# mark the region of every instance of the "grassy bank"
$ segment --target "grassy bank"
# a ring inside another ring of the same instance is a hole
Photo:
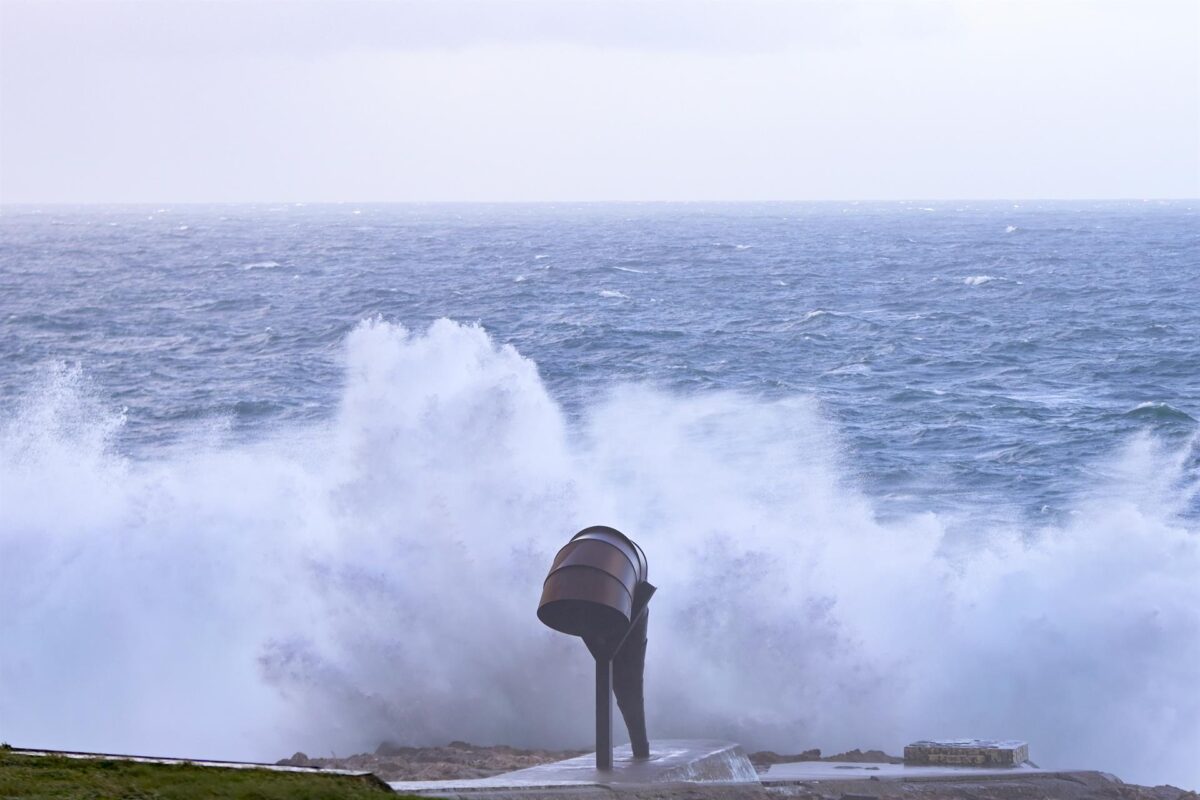
[[[192,800],[196,798],[252,800],[351,800],[358,798],[399,797],[373,778],[315,773],[278,772],[262,769],[240,769],[132,762],[128,761],[27,755],[0,749],[0,799],[19,798],[23,800],[98,800],[102,798],[135,798],[139,800]]]

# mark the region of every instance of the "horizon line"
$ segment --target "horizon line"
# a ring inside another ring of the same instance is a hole
[[[483,206],[580,205],[765,205],[846,203],[853,204],[970,203],[1045,203],[1096,202],[1157,203],[1200,202],[1200,195],[1193,196],[1117,197],[957,197],[943,198],[921,197],[895,198],[749,199],[550,199],[528,200],[465,200],[447,199],[425,200],[414,199],[396,200],[158,200],[108,201],[90,200],[10,201],[0,200],[0,208],[105,206],[109,207],[182,206],[258,206],[263,205],[296,207],[360,205],[366,206],[407,205]]]

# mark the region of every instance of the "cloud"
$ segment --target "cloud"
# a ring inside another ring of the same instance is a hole
[[[501,45],[564,44],[648,51],[738,53],[772,52],[798,46],[833,47],[850,44],[884,30],[918,34],[937,29],[954,16],[952,6],[941,1],[904,6],[857,0],[743,0],[736,2],[701,0],[416,0],[330,2],[326,0],[247,0],[243,2],[192,0],[68,0],[45,2],[6,0],[6,46],[25,50],[24,55],[58,57],[82,53],[112,57],[212,57],[254,53],[308,57],[335,54],[350,50],[427,50]]]
[[[542,0],[403,2],[147,2],[1,0],[0,7],[0,201],[19,202],[334,200],[789,199],[1193,197],[1200,193],[1200,92],[1195,37],[1197,6],[1185,3],[968,2],[733,2]]]

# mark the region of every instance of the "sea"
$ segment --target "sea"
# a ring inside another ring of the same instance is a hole
[[[678,204],[3,206],[0,232],[0,739],[22,746],[248,760],[369,751],[381,741],[588,747],[592,664],[581,644],[541,626],[533,613],[551,557],[576,529],[614,524],[644,546],[655,585],[645,687],[651,738],[731,738],[752,749],[897,749],[916,738],[1022,738],[1041,766],[1103,769],[1128,780],[1200,788],[1200,238],[1196,201],[942,202]]]

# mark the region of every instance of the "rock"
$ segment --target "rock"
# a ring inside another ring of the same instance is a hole
[[[892,756],[876,749],[865,751],[857,749],[819,759],[824,761],[862,763],[886,763],[895,764],[904,763],[904,759],[896,756]]]
[[[383,780],[430,780],[487,777],[524,768],[580,755],[582,751],[552,751],[526,750],[505,746],[483,747],[456,740],[444,746],[424,747],[402,746],[391,740],[383,740],[372,753],[364,753],[338,758],[313,758],[294,764],[290,758],[277,763],[282,765],[332,768],[371,771]]]
[[[749,759],[762,774],[773,764],[812,761],[865,763],[887,763],[894,764],[905,763],[902,758],[890,755],[878,750],[863,751],[858,749],[829,756],[822,756],[821,750],[815,748],[796,754],[779,754],[772,751],[762,751],[750,754]]]
[[[282,759],[276,762],[276,765],[285,766],[294,766],[299,767],[312,766],[308,757],[305,753],[298,751],[290,757]]]
[[[748,756],[752,764],[756,766],[767,766],[779,763],[788,763],[804,761],[814,761],[821,760],[821,749],[814,748],[798,754],[786,755],[777,753],[773,751],[761,751],[753,753]]]

